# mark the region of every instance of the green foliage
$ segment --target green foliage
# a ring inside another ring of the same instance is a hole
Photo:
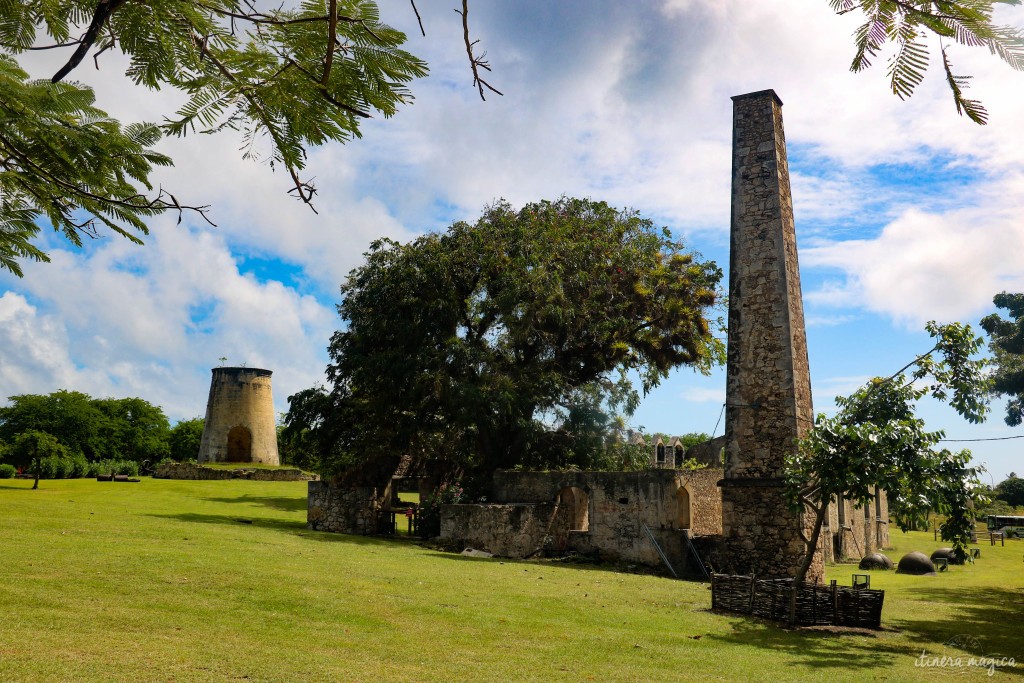
[[[168,455],[169,426],[162,409],[139,398],[107,399],[95,399],[83,393],[62,390],[46,395],[18,395],[9,397],[10,405],[0,408],[0,438],[13,442],[19,435],[29,431],[44,432],[53,436],[72,453],[80,454],[90,461],[106,457],[125,458],[141,462],[145,460],[155,461]]]
[[[17,470],[13,465],[6,463],[0,463],[0,479],[10,479],[14,477],[17,471]]]
[[[170,158],[151,149],[160,137],[160,130],[153,124],[133,124],[125,127],[93,106],[94,96],[89,88],[73,84],[30,80],[10,56],[0,52],[0,258],[0,268],[23,275],[17,259],[50,260],[36,244],[43,219],[78,247],[84,236],[95,237],[101,224],[136,243],[142,243],[135,233],[147,234],[146,218],[176,207],[174,199],[161,193],[153,198],[140,194],[139,185],[151,191],[148,176],[153,167],[170,165]],[[22,6],[15,2],[0,4],[0,21],[10,8]],[[6,38],[0,28],[0,40]]]
[[[866,20],[854,33],[856,51],[850,71],[858,72],[871,66],[873,60],[885,46],[891,44],[896,52],[890,57],[887,74],[892,92],[902,99],[909,98],[923,79],[929,63],[928,40],[935,38],[939,41],[944,73],[958,113],[981,125],[987,122],[988,113],[979,101],[965,98],[963,94],[970,76],[955,76],[943,40],[947,39],[965,46],[984,47],[1015,69],[1024,71],[1024,36],[1018,28],[995,25],[991,18],[997,4],[1020,4],[1020,0],[961,0],[957,2],[937,2],[918,0],[829,0],[831,6],[839,15],[859,10]]]
[[[65,465],[64,461],[69,460],[71,454],[68,448],[59,442],[53,435],[35,430],[27,430],[16,437],[7,458],[10,463],[23,470],[33,472],[39,477],[43,476],[42,464],[45,460],[48,464],[46,467],[61,471],[61,478],[65,470],[70,470],[71,465]],[[52,465],[55,460],[60,465]]]
[[[195,459],[200,451],[201,440],[205,422],[204,418],[198,417],[180,421],[169,431],[168,442],[169,454],[166,458],[179,462],[184,462],[189,459]]]
[[[170,431],[169,422],[160,407],[155,406],[140,398],[125,398],[121,399],[97,399],[92,402],[106,418],[100,429],[99,437],[103,455],[140,462],[147,460],[154,462],[168,456],[170,452],[168,443]]]
[[[81,476],[95,477],[101,474],[121,474],[131,476],[139,476],[139,463],[131,460],[111,459],[105,459],[89,463],[86,472]]]
[[[97,449],[100,425],[105,421],[105,416],[92,403],[93,399],[84,393],[61,390],[47,395],[36,395],[30,394],[9,396],[9,405],[0,407],[0,438],[13,443],[20,435],[30,431],[44,432],[51,435],[73,452],[83,453],[90,458],[98,457]]]
[[[191,132],[242,131],[245,157],[262,158],[287,170],[298,198],[310,203],[316,188],[299,178],[308,147],[359,136],[359,122],[376,111],[387,117],[412,98],[405,84],[427,72],[424,63],[400,49],[406,36],[379,21],[377,4],[362,0],[309,0],[261,12],[244,0],[139,3],[122,0],[31,0],[0,3],[0,250],[0,267],[21,275],[18,259],[49,260],[38,246],[38,219],[46,218],[75,245],[102,225],[135,242],[147,231],[145,219],[164,212],[206,207],[185,207],[163,189],[153,194],[149,178],[153,167],[170,165],[172,160],[152,149],[163,133],[181,136]],[[64,80],[92,49],[122,51],[129,59],[127,75],[135,84],[152,89],[171,87],[184,92],[188,100],[160,126],[145,122],[123,126],[95,107],[91,89]],[[67,49],[68,61],[49,81],[30,81],[14,57],[41,44]]]
[[[1006,504],[1013,507],[1020,507],[1024,506],[1024,479],[1016,477],[1010,477],[998,484],[994,490],[993,495],[1000,500],[1005,501]]]
[[[974,422],[982,420],[987,410],[984,400],[986,389],[983,362],[970,360],[983,344],[966,325],[928,323],[927,329],[935,340],[933,348],[887,379],[876,378],[850,396],[836,398],[838,413],[831,418],[819,414],[813,427],[786,461],[787,494],[794,511],[808,509],[816,516],[812,536],[806,539],[808,551],[799,579],[808,568],[830,500],[842,496],[864,506],[873,499],[876,488],[884,489],[894,500],[892,514],[902,529],[917,529],[931,511],[947,515],[940,532],[962,558],[974,524],[974,502],[980,491],[979,468],[970,467],[970,451],[935,450],[944,433],[926,431],[924,422],[914,414],[917,401],[927,395],[947,402],[965,418]],[[903,372],[913,367],[909,377]]]
[[[638,398],[625,373],[636,371],[646,392],[675,367],[686,364],[704,372],[725,356],[722,343],[714,337],[707,317],[717,301],[716,289],[722,273],[715,264],[697,259],[651,221],[600,202],[565,198],[530,204],[517,211],[503,201],[489,207],[474,225],[458,222],[443,233],[426,235],[404,246],[386,239],[373,243],[365,264],[352,272],[343,287],[339,311],[345,326],[331,338],[330,392],[314,389],[293,398],[287,426],[312,430],[326,456],[321,466],[328,471],[377,460],[384,466],[398,454],[435,458],[485,475],[497,468],[542,467],[563,457],[571,460],[595,445],[619,412],[630,412]]]
[[[1003,292],[995,296],[993,300],[996,307],[1007,311],[1009,319],[1004,319],[994,313],[981,320],[981,326],[989,336],[989,350],[993,353],[995,370],[992,376],[992,393],[997,396],[1009,396],[1006,408],[1005,422],[1011,426],[1019,426],[1024,420],[1024,294]]]

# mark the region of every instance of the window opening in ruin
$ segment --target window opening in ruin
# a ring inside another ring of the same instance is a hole
[[[675,452],[674,463],[677,468],[682,466],[684,461],[684,457],[685,451],[683,447],[678,444],[675,448]]]
[[[228,432],[227,439],[227,447],[226,462],[252,462],[252,435],[249,429],[240,425],[234,427]]]
[[[556,499],[558,506],[557,519],[556,523],[559,528],[568,531],[581,531],[585,532],[589,530],[589,497],[586,492],[577,487],[565,487],[558,492]]]
[[[684,487],[680,487],[676,492],[677,510],[677,528],[682,529],[687,529],[691,528],[691,498],[688,490]]]
[[[875,525],[876,543],[880,549],[883,545],[882,532],[882,528],[881,499],[880,501],[881,492],[876,489],[875,494]]]
[[[664,445],[659,443],[657,446],[656,454],[656,459],[658,463],[665,463],[665,449]]]
[[[625,505],[629,503],[629,501],[628,497],[620,497],[618,500],[619,503]]]

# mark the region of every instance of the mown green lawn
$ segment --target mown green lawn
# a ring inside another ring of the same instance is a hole
[[[983,546],[980,562],[930,578],[874,572],[871,586],[887,590],[882,632],[788,631],[773,624],[708,612],[711,596],[705,584],[615,572],[602,567],[465,558],[402,542],[312,532],[305,529],[305,482],[177,481],[144,479],[141,483],[101,483],[90,480],[44,481],[40,491],[30,491],[31,481],[0,481],[0,680],[5,681],[422,681],[867,681],[984,680],[987,672],[977,667],[918,668],[920,654],[968,657],[970,652],[945,644],[957,637],[977,654],[1024,658],[1024,542],[1008,541],[1006,547]],[[929,552],[939,545],[927,534],[895,534],[893,559],[914,548]],[[991,680],[1024,680],[1023,663],[996,671]],[[829,575],[848,585],[855,566],[829,567]]]

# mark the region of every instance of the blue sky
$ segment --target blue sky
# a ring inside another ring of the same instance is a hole
[[[174,420],[203,414],[211,369],[220,359],[273,369],[275,402],[282,412],[289,394],[322,380],[329,334],[337,327],[338,286],[375,237],[403,239],[478,215],[485,204],[502,197],[515,204],[563,195],[586,196],[637,209],[725,268],[728,242],[731,96],[772,87],[784,102],[816,410],[829,411],[834,395],[847,393],[871,376],[891,373],[928,346],[925,320],[978,322],[999,290],[1024,291],[1024,126],[1024,77],[981,50],[949,48],[958,71],[975,74],[969,94],[986,102],[991,124],[981,128],[957,116],[936,63],[913,98],[905,103],[888,93],[883,55],[866,74],[848,73],[856,16],[835,17],[825,0],[669,0],[638,3],[525,1],[515,3],[471,2],[471,26],[493,68],[489,80],[506,95],[481,102],[470,81],[458,18],[447,5],[422,6],[427,37],[420,36],[409,4],[385,3],[382,17],[411,36],[407,49],[429,61],[432,75],[411,85],[417,100],[392,118],[368,121],[362,139],[312,151],[307,172],[319,186],[318,215],[288,196],[288,176],[240,158],[238,139],[226,134],[163,141],[177,164],[156,179],[188,203],[211,204],[216,229],[190,217],[156,219],[144,248],[107,235],[76,249],[54,237],[49,242],[52,264],[26,264],[24,280],[0,273],[0,395],[72,388],[100,396],[138,395],[161,405]],[[646,398],[633,425],[664,432],[713,431],[724,397],[724,371],[705,378],[681,370]],[[123,62],[108,53],[96,71],[87,59],[75,76],[95,87],[100,107],[125,119],[157,121],[182,98],[174,92],[143,93],[126,82]],[[942,406],[923,406],[929,424],[960,440],[1021,435],[1001,422],[999,404],[986,425],[968,425]],[[1024,469],[1021,440],[966,443],[997,480]],[[33,72],[48,76],[62,56],[40,53]],[[1004,8],[1002,22],[1024,26],[1024,8]]]

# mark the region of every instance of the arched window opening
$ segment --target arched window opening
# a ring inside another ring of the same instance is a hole
[[[680,445],[676,445],[674,455],[674,466],[678,468],[682,466],[684,461],[685,449]]]
[[[665,447],[663,443],[658,443],[656,449],[656,462],[660,464],[665,463]]]
[[[676,491],[677,513],[677,528],[682,529],[691,529],[691,499],[688,491],[685,487],[681,487]]]

